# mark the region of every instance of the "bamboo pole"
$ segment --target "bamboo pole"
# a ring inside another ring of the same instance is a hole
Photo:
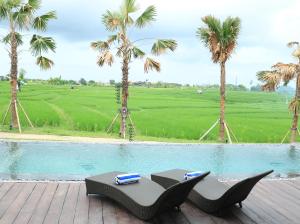
[[[119,111],[111,123],[108,129],[107,128],[107,132],[108,134],[111,130],[117,118],[118,118],[120,114]]]
[[[238,142],[238,140],[231,128],[228,126],[228,123],[227,126],[230,133],[231,131],[231,133],[234,138],[237,144]]]
[[[217,125],[220,119],[218,119],[204,134],[200,137],[199,141],[202,141],[203,139],[204,138],[208,135],[211,130]]]
[[[232,140],[226,123],[225,121],[224,124],[227,136],[228,136],[229,142],[231,144],[232,144]]]
[[[23,112],[28,122],[33,129],[34,127],[26,112],[23,107],[19,101],[17,101],[17,102],[21,108],[21,109]]]
[[[288,130],[288,131],[284,137],[281,142],[282,145],[284,141],[290,132],[290,130]]]
[[[16,99],[14,103],[14,104],[16,112],[17,120],[18,124],[19,132],[22,133],[20,122],[18,110],[17,105]]]
[[[133,122],[129,113],[128,115],[130,122],[134,129],[135,134],[136,132],[136,130]]]
[[[2,123],[3,126],[4,124],[8,114],[11,107],[12,102],[10,102],[7,110],[4,116]]]

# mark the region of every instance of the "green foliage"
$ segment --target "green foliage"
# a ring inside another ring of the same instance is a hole
[[[205,26],[198,28],[196,34],[199,39],[203,42],[206,47],[208,47],[212,55],[212,59],[214,63],[223,62],[227,61],[231,55],[237,44],[238,35],[239,35],[241,27],[241,20],[237,17],[233,18],[228,16],[223,23],[218,19],[213,16],[209,15],[202,18],[202,20]]]
[[[54,64],[54,62],[47,58],[42,56],[41,56],[37,58],[36,64],[40,66],[39,67],[43,70],[47,70],[52,68]]]
[[[79,81],[80,86],[81,85],[85,85],[83,86],[87,85],[87,81],[83,78],[82,77]]]
[[[136,129],[135,139],[147,139],[177,141],[197,141],[202,134],[216,121],[219,115],[219,91],[216,85],[216,88],[203,88],[203,94],[197,94],[198,88],[159,88],[131,87],[131,99],[129,103],[130,113]],[[105,131],[111,122],[119,106],[115,102],[115,87],[107,87],[77,86],[75,90],[68,86],[56,86],[44,84],[39,84],[28,82],[26,88],[19,96],[23,106],[36,126],[41,128],[31,130],[31,132],[41,133],[85,135],[92,136],[106,136]],[[286,110],[286,96],[274,93],[228,90],[227,95],[227,120],[228,124],[235,134],[240,142],[259,142],[279,143],[290,126],[292,115]],[[0,82],[0,114],[4,113],[9,101],[10,92],[9,87],[9,82]],[[216,141],[218,133],[218,127],[205,139],[209,142]],[[21,119],[25,132],[30,128],[22,114]],[[114,129],[113,136],[118,137],[118,123]]]
[[[163,39],[161,40],[156,40],[158,41],[154,43],[152,47],[152,53],[155,55],[160,55],[164,53],[168,50],[174,51],[177,47],[177,44],[175,40],[169,40]]]
[[[17,47],[23,44],[22,36],[19,32],[23,31],[24,29],[28,31],[33,28],[39,31],[46,31],[48,23],[51,19],[56,19],[56,12],[52,11],[48,12],[43,15],[36,17],[37,10],[41,8],[41,0],[29,0],[25,1],[21,0],[0,0],[0,20],[7,20],[10,33],[3,39],[3,43],[12,45],[11,40],[14,34],[16,35],[17,43]],[[42,53],[46,53],[50,50],[54,52],[56,47],[53,39],[49,37],[42,37],[38,35],[34,34],[30,42],[32,54],[37,57],[37,64],[43,69],[50,69],[54,63],[49,59],[43,56]],[[12,56],[12,51],[8,53]],[[12,47],[11,49],[17,49]]]
[[[15,34],[17,43],[17,46],[19,46],[23,44],[22,35],[20,33],[16,32]],[[11,40],[11,33],[9,33],[9,34],[5,36],[2,40],[2,42],[6,44],[10,44]]]
[[[52,12],[49,12],[43,15],[36,17],[33,22],[33,28],[37,30],[44,31],[46,31],[49,20],[54,19],[56,19],[57,18],[56,13],[55,11],[50,11]]]
[[[44,37],[37,35],[33,35],[33,36],[30,42],[31,47],[31,51],[34,56],[41,56],[43,52],[47,53],[50,50],[54,52],[55,52],[56,45],[53,39],[54,38],[48,37]]]
[[[153,21],[155,21],[156,14],[157,16],[156,10],[154,6],[149,6],[136,20],[136,26],[140,28],[146,27],[145,26]]]

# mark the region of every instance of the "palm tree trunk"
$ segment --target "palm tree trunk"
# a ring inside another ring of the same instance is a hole
[[[220,86],[220,123],[219,136],[219,140],[223,142],[224,142],[225,126],[225,86],[226,82],[225,77],[225,62],[221,62],[220,65],[221,65],[221,69]]]
[[[19,126],[17,118],[17,113],[16,109],[17,105],[16,106],[17,100],[17,81],[18,67],[18,63],[17,44],[16,37],[14,29],[12,29],[11,34],[11,56],[10,54],[11,60],[11,70],[10,74],[11,78],[11,124],[13,128],[18,128]]]
[[[120,131],[119,133],[120,137],[125,138],[126,136],[126,121],[128,114],[127,101],[128,103],[128,82],[129,66],[129,61],[126,56],[123,58],[122,73],[122,101],[121,116],[121,120]]]
[[[294,111],[292,124],[291,131],[291,138],[290,142],[295,144],[297,135],[298,129],[298,120],[299,116],[298,112],[298,108],[295,108]],[[300,100],[300,75],[298,72],[296,83],[296,92],[295,96],[296,100]]]

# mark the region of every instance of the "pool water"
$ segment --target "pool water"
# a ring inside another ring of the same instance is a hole
[[[115,144],[64,143],[60,142],[14,142],[0,141],[0,179],[55,180],[81,180],[88,176],[111,171],[138,172],[144,175],[150,175],[151,173],[176,168],[181,168],[191,170],[195,170],[210,171],[214,174],[224,178],[236,178],[245,177],[252,174],[272,169],[275,171],[272,177],[293,177],[300,174],[300,146],[292,147],[288,145],[267,145],[263,144],[259,145],[252,144],[246,145],[234,145],[178,144],[125,144],[123,145]]]

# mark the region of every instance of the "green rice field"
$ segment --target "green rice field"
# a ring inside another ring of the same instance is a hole
[[[106,130],[119,109],[116,103],[114,87],[84,86],[76,86],[74,90],[67,86],[55,86],[43,84],[29,83],[23,89],[19,96],[20,101],[28,113],[36,128],[30,128],[25,119],[24,115],[19,113],[24,133],[50,134],[84,136],[103,137],[118,137],[118,124],[115,126],[113,134],[107,134]],[[135,139],[140,140],[172,141],[179,142],[198,142],[199,137],[217,120],[219,112],[219,93],[217,89],[205,89],[202,94],[198,94],[196,88],[158,88],[130,87],[129,108],[136,130],[136,135]],[[276,143],[280,142],[290,127],[292,115],[288,111],[286,96],[276,93],[253,92],[247,91],[228,91],[226,109],[227,122],[235,134],[239,142],[256,143],[261,143],[265,142]],[[8,82],[0,82],[0,112],[2,118],[9,103],[10,91]],[[207,142],[213,142],[217,141],[218,128],[215,128],[211,134],[204,140]],[[9,119],[7,119],[6,124],[0,127],[0,131],[9,131]]]

